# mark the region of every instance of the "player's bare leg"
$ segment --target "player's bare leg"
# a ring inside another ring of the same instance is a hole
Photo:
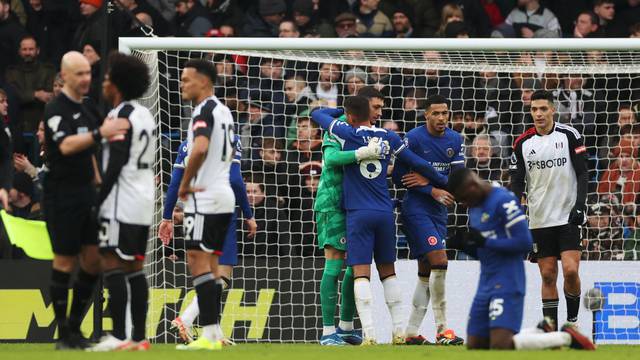
[[[577,322],[579,308],[580,306],[581,284],[579,274],[579,266],[581,255],[581,251],[577,250],[569,250],[561,253],[561,259],[564,282],[563,288],[567,307],[567,321],[573,323]]]
[[[467,349],[471,350],[482,349],[489,349],[490,347],[490,339],[485,337],[472,336],[468,336],[467,345]]]
[[[385,301],[391,315],[392,321],[392,343],[397,345],[405,343],[405,338],[404,329],[402,325],[403,318],[402,314],[403,312],[402,303],[401,288],[395,273],[395,268],[393,263],[388,263],[386,264],[377,264],[377,268],[384,291]]]
[[[558,269],[557,258],[553,256],[549,257],[545,257],[537,259],[542,281],[541,293],[542,303],[543,317],[548,317],[552,319],[555,325],[557,324],[558,298],[557,284]]]
[[[321,345],[328,345],[339,346],[348,344],[336,333],[335,322],[335,313],[338,295],[338,279],[341,272],[345,256],[344,251],[339,250],[329,245],[325,245],[324,249],[325,261],[320,287],[320,293],[323,322],[323,330],[320,342]]]
[[[373,320],[372,305],[373,302],[370,281],[371,266],[368,264],[362,264],[358,265],[353,265],[354,279],[354,293],[356,306],[362,326],[364,339],[362,345],[371,345],[376,343],[375,329]]]

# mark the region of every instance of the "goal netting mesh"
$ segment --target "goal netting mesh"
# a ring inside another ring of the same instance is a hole
[[[450,98],[450,127],[464,135],[467,167],[475,169],[483,178],[509,186],[508,166],[513,140],[533,123],[529,111],[531,92],[544,88],[554,93],[559,122],[573,126],[583,135],[588,149],[589,169],[588,225],[583,229],[588,245],[583,254],[583,260],[637,260],[640,255],[640,233],[636,232],[637,194],[640,189],[640,164],[637,159],[640,140],[640,53],[636,51],[374,51],[284,50],[260,51],[208,50],[132,50],[149,65],[154,83],[142,102],[151,109],[158,120],[157,195],[156,227],[161,219],[161,208],[179,143],[184,139],[192,105],[180,99],[180,73],[188,59],[203,58],[215,62],[218,72],[215,93],[233,112],[243,149],[242,170],[259,227],[256,239],[248,239],[241,219],[238,224],[239,265],[234,269],[232,290],[226,292],[222,323],[225,333],[240,341],[300,342],[317,341],[321,328],[319,286],[323,263],[322,253],[317,251],[313,207],[314,195],[321,170],[321,131],[308,121],[309,111],[316,106],[341,106],[345,98],[367,84],[376,87],[385,95],[385,108],[378,126],[404,133],[424,123],[424,100],[436,93]],[[154,231],[149,243],[146,269],[152,289],[149,318],[149,334],[158,342],[175,342],[168,323],[185,307],[195,293],[188,278],[180,227],[176,225],[176,242],[163,248]],[[638,331],[616,330],[615,320],[603,321],[603,310],[594,312],[594,337],[625,342],[638,340]],[[589,293],[589,304],[607,306],[598,296],[612,292],[615,285],[624,287],[620,292],[640,296],[639,283],[602,283]],[[638,298],[617,313],[637,329]],[[452,206],[449,213],[449,230],[466,224],[465,210]],[[398,221],[397,250],[399,259],[408,258],[408,249],[401,225]],[[449,259],[466,260],[465,254],[448,251]],[[401,198],[403,190],[391,186],[392,197]],[[449,289],[449,296],[464,296]]]

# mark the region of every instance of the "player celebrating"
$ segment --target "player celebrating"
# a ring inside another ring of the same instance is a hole
[[[516,139],[510,166],[512,190],[518,198],[522,199],[526,179],[527,196],[526,200],[529,211],[529,227],[532,231],[534,242],[534,251],[542,278],[542,300],[543,316],[552,318],[557,324],[558,294],[556,284],[558,272],[557,259],[561,260],[564,280],[564,291],[567,307],[567,321],[576,323],[580,304],[580,290],[579,264],[582,250],[580,228],[586,221],[584,212],[587,193],[588,177],[583,139],[577,131],[571,127],[554,121],[555,107],[552,94],[546,91],[538,90],[531,97],[531,112],[535,125]]]
[[[180,146],[172,174],[164,205],[163,219],[159,227],[159,236],[166,246],[173,238],[173,210],[177,201],[177,191],[183,175],[186,161],[188,157],[188,145],[186,140]],[[245,219],[245,223],[249,231],[248,238],[252,238],[258,229],[247,196],[246,188],[243,181],[240,167],[242,150],[238,136],[235,135],[235,155],[230,170],[230,183],[236,199],[236,205],[240,208]],[[230,288],[233,266],[237,265],[238,260],[237,251],[237,238],[235,225],[237,221],[237,212],[233,212],[232,222],[227,231],[223,251],[220,257],[217,277],[221,278],[224,283],[223,290]],[[189,343],[195,339],[191,328],[195,319],[199,313],[198,300],[196,295],[182,314],[171,322],[172,328],[176,329],[180,337],[184,342]],[[221,340],[224,345],[234,345],[233,341],[225,337]]]
[[[569,346],[577,349],[594,350],[595,346],[588,338],[578,332],[572,323],[565,324],[560,332],[552,332],[554,325],[547,317],[536,328],[520,330],[523,312],[526,285],[524,264],[523,259],[532,247],[532,238],[526,222],[526,218],[514,194],[501,187],[494,187],[482,180],[471,170],[464,168],[453,171],[449,178],[449,188],[456,198],[469,207],[469,232],[459,232],[447,242],[448,247],[462,250],[480,260],[481,270],[478,288],[471,307],[467,332],[469,349],[542,349]]]
[[[325,131],[322,145],[323,157],[323,169],[315,201],[314,208],[318,230],[318,245],[325,253],[325,263],[320,288],[320,296],[323,321],[323,332],[320,341],[320,345],[343,345],[347,344],[358,345],[362,342],[361,336],[353,329],[353,319],[355,311],[355,304],[353,288],[353,271],[351,267],[347,267],[344,276],[341,289],[340,321],[337,330],[334,323],[337,294],[338,279],[341,272],[345,256],[346,246],[346,230],[345,215],[342,209],[342,187],[343,175],[342,166],[357,163],[364,160],[373,160],[379,157],[381,148],[378,141],[370,141],[368,145],[351,151],[341,151],[339,140],[334,136]],[[345,116],[339,116],[339,121],[345,122]],[[377,120],[377,114],[373,112],[374,116],[373,123]]]
[[[99,236],[105,283],[109,293],[109,308],[113,322],[113,331],[90,350],[94,351],[135,350],[148,350],[150,346],[145,335],[148,295],[148,287],[143,269],[144,259],[149,230],[153,217],[155,180],[152,166],[154,161],[156,140],[155,121],[148,109],[133,101],[143,95],[150,83],[147,66],[137,58],[116,53],[110,57],[110,66],[103,83],[103,96],[113,107],[107,118],[127,119],[129,125],[126,133],[107,139],[102,153],[104,170],[103,183],[99,193],[100,213],[100,227]],[[133,328],[131,340],[126,339],[125,327],[127,303],[130,297]]]
[[[89,346],[88,341],[81,335],[80,326],[91,299],[100,270],[100,260],[98,252],[95,214],[93,210],[97,200],[95,185],[100,176],[95,165],[94,148],[102,139],[124,134],[128,125],[127,120],[117,119],[106,121],[98,128],[98,113],[92,103],[83,96],[88,93],[91,81],[91,67],[83,55],[77,52],[68,52],[62,57],[61,70],[64,85],[61,93],[45,106],[45,147],[48,171],[43,182],[43,198],[44,214],[54,254],[52,268],[50,294],[59,336],[56,349],[83,349]],[[79,262],[79,268],[73,288],[73,298],[68,320],[67,316],[70,277]]]
[[[233,120],[230,110],[213,95],[213,86],[216,76],[214,64],[205,60],[190,60],[185,65],[181,78],[181,90],[183,99],[192,101],[195,105],[187,134],[189,157],[178,192],[179,198],[186,202],[184,219],[185,243],[187,249],[187,259],[198,298],[200,313],[200,322],[203,327],[203,336],[187,345],[178,345],[179,350],[216,350],[221,348],[223,336],[219,323],[223,282],[220,278],[216,278],[218,271],[219,257],[222,253],[227,230],[230,224],[235,204],[235,197],[229,181],[229,171],[233,156]]]
[[[334,119],[343,114],[342,110],[336,109],[315,110],[312,114],[312,119],[339,141],[343,150],[354,150],[367,145],[374,138],[379,138],[383,148],[378,159],[363,161],[345,166],[343,183],[344,189],[343,203],[346,210],[347,238],[347,264],[354,267],[354,293],[356,305],[364,331],[364,344],[375,344],[375,330],[371,307],[372,297],[369,279],[373,253],[384,289],[386,303],[389,308],[393,323],[393,343],[404,343],[401,314],[401,295],[394,268],[395,254],[395,225],[393,217],[392,202],[389,196],[386,174],[391,155],[388,151],[393,150],[393,155],[408,163],[438,186],[445,186],[447,179],[405,147],[398,135],[393,132],[370,126],[370,105],[367,98],[360,96],[352,96],[345,100],[348,124]]]
[[[413,306],[406,332],[406,345],[427,345],[431,343],[417,333],[426,313],[430,299],[432,306],[437,330],[436,343],[443,345],[462,345],[465,341],[454,334],[453,330],[447,329],[446,320],[445,281],[448,263],[444,243],[447,232],[447,207],[453,204],[453,197],[446,190],[433,187],[419,174],[410,172],[402,162],[398,162],[394,168],[393,174],[394,182],[400,186],[404,185],[408,187],[402,206],[402,220],[407,237],[412,259],[418,259],[418,281],[413,297]],[[430,163],[443,175],[448,175],[452,168],[464,167],[464,149],[462,136],[447,127],[449,116],[447,99],[440,95],[433,95],[426,100],[425,116],[426,122],[425,126],[415,128],[406,134],[405,141],[413,152]]]

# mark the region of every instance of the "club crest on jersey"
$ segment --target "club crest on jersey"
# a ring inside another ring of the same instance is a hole
[[[447,151],[447,156],[451,158],[455,155],[455,153],[453,149],[451,148],[447,148],[446,153]]]
[[[481,218],[481,222],[484,223],[485,223],[489,220],[490,216],[489,214],[485,212],[486,213],[482,213]]]
[[[436,245],[438,240],[437,239],[435,236],[429,236],[427,240],[428,244],[432,246]]]

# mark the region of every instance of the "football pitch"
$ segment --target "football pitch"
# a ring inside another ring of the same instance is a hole
[[[301,360],[306,359],[357,360],[396,359],[400,360],[423,359],[445,360],[450,359],[489,360],[515,359],[522,360],[566,360],[613,359],[640,359],[640,346],[616,345],[602,345],[594,352],[570,350],[522,351],[468,351],[462,347],[423,346],[419,347],[382,345],[367,347],[325,347],[309,344],[243,344],[233,347],[227,347],[220,351],[200,351],[192,352],[176,351],[174,345],[155,345],[149,352],[126,352],[92,353],[76,351],[53,351],[53,344],[0,344],[0,359],[54,360],[99,359],[119,360],[123,359],[148,360],[161,360],[165,359],[180,360],[210,359],[239,360],[257,359],[264,360]]]

